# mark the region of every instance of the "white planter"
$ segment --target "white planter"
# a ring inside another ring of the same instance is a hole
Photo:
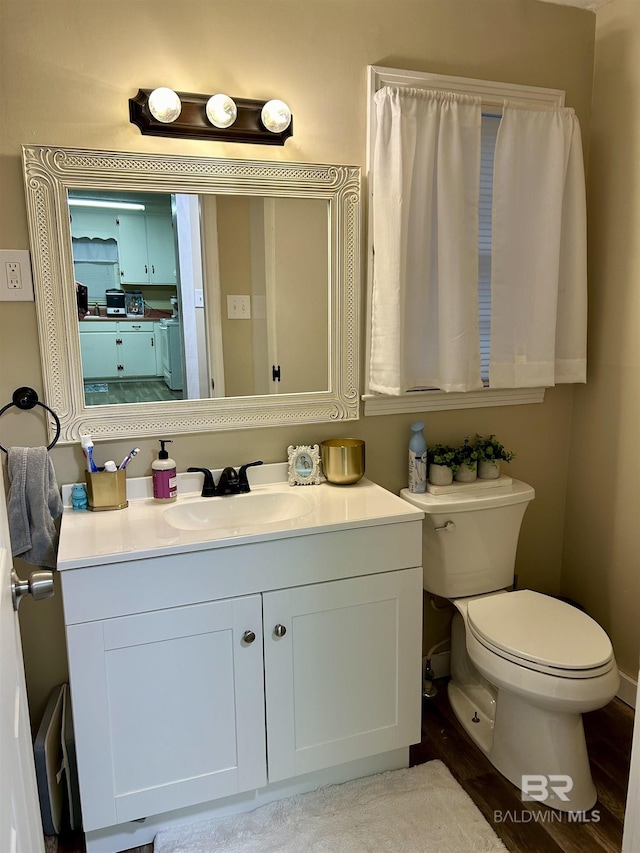
[[[428,471],[428,478],[430,483],[434,485],[442,486],[451,485],[453,478],[453,473],[451,468],[447,466],[430,463]]]
[[[458,482],[462,482],[466,483],[473,482],[477,479],[477,461],[471,469],[465,464],[460,465],[453,478]]]
[[[498,479],[500,475],[500,460],[480,460],[478,464],[478,478],[483,479]]]

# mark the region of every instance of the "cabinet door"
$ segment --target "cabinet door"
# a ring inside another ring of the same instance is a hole
[[[170,217],[165,215],[147,215],[147,240],[150,282],[156,284],[175,284],[177,280],[176,273],[176,263],[175,240],[172,221]]]
[[[146,229],[146,217],[142,215],[119,213],[118,218],[118,249],[121,283],[126,284],[148,284],[150,280],[150,274],[148,260]]]
[[[126,377],[139,376],[156,376],[156,368],[155,336],[152,330],[154,325],[148,322],[145,329],[127,331],[119,334],[118,339],[122,342],[120,346],[120,362],[123,367],[122,375]]]
[[[264,786],[266,780],[262,640],[260,595],[253,595],[67,627],[70,678],[84,830],[94,830]]]
[[[422,569],[418,568],[267,593],[263,595],[267,729],[268,777],[273,782],[405,746],[420,740],[421,712],[422,600]]]
[[[82,329],[80,335],[80,341],[83,376],[85,380],[101,378],[118,378],[122,372],[118,370],[119,360],[119,348],[116,343],[117,337],[116,332],[106,332],[95,330],[86,330]]]

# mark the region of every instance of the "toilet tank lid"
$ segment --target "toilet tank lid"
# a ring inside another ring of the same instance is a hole
[[[521,658],[551,667],[576,670],[596,668],[610,661],[613,651],[609,637],[599,624],[583,611],[561,600],[530,590],[520,590],[499,595],[485,596],[469,600],[467,613],[469,622],[478,638],[497,648]]]
[[[418,494],[410,492],[407,488],[401,489],[400,496],[426,513],[433,514],[475,511],[481,509],[496,508],[530,501],[535,498],[535,491],[533,487],[521,481],[513,479],[510,484],[500,488],[471,490],[467,487],[458,493],[454,492],[437,495],[428,493]]]

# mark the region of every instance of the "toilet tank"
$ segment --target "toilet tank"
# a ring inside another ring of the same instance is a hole
[[[424,588],[433,594],[447,598],[463,597],[505,588],[513,583],[516,550],[522,520],[528,504],[535,496],[534,488],[518,480],[511,480],[510,485],[491,487],[461,487],[459,491],[439,495],[410,493],[407,488],[401,491],[400,496],[426,513],[423,523],[423,556]]]

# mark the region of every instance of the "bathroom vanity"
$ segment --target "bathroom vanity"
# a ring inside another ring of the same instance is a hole
[[[89,851],[116,851],[151,841],[159,829],[219,814],[252,809],[264,802],[334,782],[408,765],[408,745],[420,740],[422,602],[421,511],[365,479],[348,488],[327,484],[292,488],[285,482],[285,464],[251,469],[251,494],[219,498],[200,498],[201,474],[179,475],[179,501],[165,506],[152,501],[149,478],[128,481],[128,509],[98,513],[64,511],[59,554],[83,821]]]

